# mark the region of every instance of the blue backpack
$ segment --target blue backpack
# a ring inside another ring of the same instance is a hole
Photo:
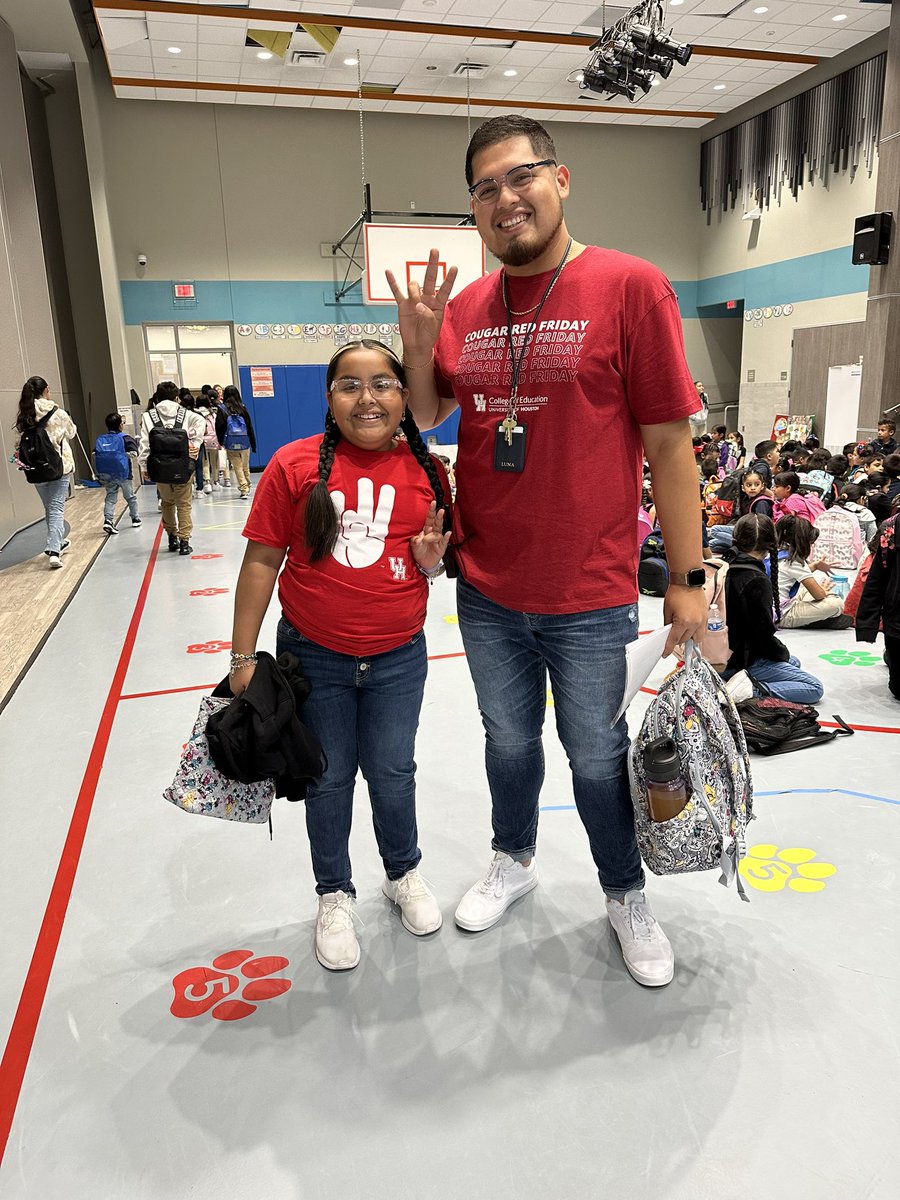
[[[129,478],[130,472],[130,465],[125,449],[125,435],[120,432],[108,432],[97,437],[95,444],[95,472],[100,477],[105,477],[111,480],[121,480]]]
[[[248,450],[250,445],[246,422],[243,416],[232,414],[228,414],[224,444],[225,450],[239,451]]]

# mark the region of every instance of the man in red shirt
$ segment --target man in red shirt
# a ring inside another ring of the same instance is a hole
[[[391,275],[410,383],[409,407],[421,429],[433,428],[460,407],[454,535],[461,575],[458,593],[459,622],[485,728],[487,774],[491,791],[495,857],[487,874],[464,895],[455,917],[460,928],[480,931],[498,922],[509,905],[538,884],[534,861],[543,760],[541,741],[548,673],[553,687],[558,732],[571,764],[575,800],[607,900],[607,913],[632,976],[644,985],[661,986],[674,976],[674,952],[645,900],[627,773],[628,734],[624,718],[611,726],[624,692],[626,644],[637,636],[636,535],[643,449],[649,463],[672,576],[664,607],[672,627],[666,650],[705,627],[706,613],[696,475],[688,417],[701,406],[686,364],[677,301],[668,280],[649,262],[572,240],[562,208],[571,180],[544,128],[529,118],[508,115],[482,123],[469,144],[466,171],[477,229],[504,268],[474,282],[448,304],[456,270],[436,289],[437,254],[433,251],[422,289],[414,282],[405,296]]]

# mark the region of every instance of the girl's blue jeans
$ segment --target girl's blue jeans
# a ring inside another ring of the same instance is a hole
[[[415,798],[415,741],[427,670],[427,656],[424,632],[420,631],[407,644],[386,653],[363,657],[338,653],[308,640],[282,616],[277,630],[277,655],[287,651],[299,658],[312,690],[300,714],[303,722],[321,741],[329,763],[323,777],[309,785],[306,802],[306,818],[317,894],[341,891],[355,896],[349,851],[354,789],[358,771],[362,772],[368,786],[377,845],[389,880],[397,880],[419,864],[421,856],[418,846]]]
[[[800,669],[800,660],[795,656],[791,656],[787,662],[777,662],[766,659],[755,660],[747,669],[749,674],[766,685],[771,693],[776,697],[796,703],[815,704],[821,700],[824,690],[821,681]]]
[[[64,475],[61,479],[34,484],[45,510],[45,519],[47,530],[46,550],[53,554],[58,554],[65,536],[64,506],[69,492],[69,475]]]
[[[644,887],[627,772],[628,734],[624,717],[610,727],[625,690],[625,645],[637,637],[637,604],[571,614],[528,614],[497,605],[460,577],[457,597],[459,623],[484,725],[486,769],[492,800],[493,848],[523,862],[535,853],[540,794],[544,776],[542,729],[547,708],[547,677],[551,682],[557,731],[567,754],[572,773],[575,804],[585,828],[603,891],[619,901],[628,891]]]

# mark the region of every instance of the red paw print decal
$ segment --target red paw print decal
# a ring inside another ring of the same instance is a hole
[[[221,558],[224,555],[216,553],[207,553],[203,554],[196,554],[192,555],[192,560],[209,560]]]
[[[236,1021],[251,1015],[258,1006],[257,1002],[274,998],[288,991],[292,985],[289,979],[270,977],[288,967],[290,961],[280,956],[255,957],[251,950],[233,950],[220,955],[214,959],[211,967],[193,967],[179,973],[172,982],[176,994],[169,1011],[177,1018],[193,1018],[211,1011],[213,1018],[222,1021]]]
[[[213,596],[227,593],[229,589],[225,588],[221,588],[207,587],[209,588],[190,590],[189,595],[193,597],[198,596]]]
[[[219,653],[231,649],[232,644],[230,641],[212,640],[204,643],[192,644],[186,648],[186,653],[191,654],[200,654],[198,653],[212,654]]]

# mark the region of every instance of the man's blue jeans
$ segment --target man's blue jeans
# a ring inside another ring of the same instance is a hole
[[[105,485],[106,494],[104,505],[104,522],[112,522],[114,518],[117,495],[120,488],[123,496],[128,506],[132,520],[137,519],[139,515],[138,504],[131,479],[111,479],[104,477],[100,481]]]
[[[557,730],[572,769],[575,804],[586,830],[603,891],[616,900],[645,883],[637,845],[627,771],[628,733],[624,718],[609,728],[624,694],[626,644],[637,636],[637,604],[560,616],[522,613],[495,604],[460,577],[457,597],[459,622],[485,730],[487,775],[492,798],[493,848],[525,862],[535,853],[540,789],[545,775],[541,734],[547,702],[547,675],[552,686]]]
[[[377,844],[388,878],[396,881],[420,862],[416,818],[414,749],[427,669],[427,653],[423,631],[394,651],[362,658],[337,653],[306,639],[282,616],[277,631],[277,655],[287,651],[299,658],[312,689],[300,717],[322,742],[328,761],[326,773],[308,787],[306,806],[307,828],[318,895],[341,890],[355,896],[349,852],[354,786],[360,769],[368,785]]]
[[[65,474],[62,478],[48,482],[34,484],[44,506],[47,531],[46,549],[49,553],[58,554],[65,536],[64,506],[69,492],[69,476]]]

